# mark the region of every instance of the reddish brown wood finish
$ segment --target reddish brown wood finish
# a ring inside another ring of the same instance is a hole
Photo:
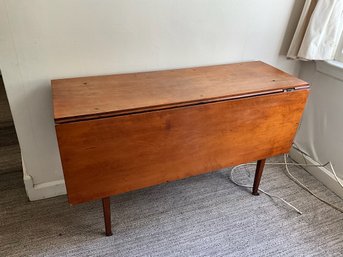
[[[292,143],[308,94],[308,90],[301,90],[288,93],[282,93],[207,104],[107,118],[56,125],[56,128],[69,200],[73,204],[97,199],[199,174],[238,164],[261,159],[288,152]]]
[[[309,84],[262,62],[245,62],[247,63],[232,64],[162,71],[115,75],[53,80],[52,83],[54,116],[57,123],[125,114],[169,108],[230,99],[269,92],[279,92],[285,89],[304,86]]]
[[[258,160],[257,163],[256,170],[255,174],[253,187],[252,194],[255,195],[259,195],[258,190],[262,175],[266,160],[267,159],[261,159],[263,160]]]
[[[310,89],[307,83],[261,62],[248,62],[235,64],[152,72],[56,80],[52,81],[54,113],[56,128],[69,202],[73,204],[102,198],[106,233],[107,237],[111,235],[110,196],[166,182],[200,174],[241,163],[258,160],[253,190],[253,194],[257,194],[266,158],[289,151]]]
[[[110,201],[110,197],[105,197],[107,198],[102,198],[103,212],[104,216],[105,228],[105,235],[108,236],[112,236],[111,219]]]

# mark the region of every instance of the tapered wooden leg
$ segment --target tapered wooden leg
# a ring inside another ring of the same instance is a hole
[[[252,194],[255,195],[259,195],[258,190],[259,185],[261,180],[262,175],[266,160],[267,159],[261,159],[263,160],[258,160],[257,163],[255,175],[253,187]]]
[[[111,218],[110,201],[110,197],[105,197],[107,198],[102,198],[103,211],[104,215],[105,228],[105,232],[106,236],[112,236],[111,222]]]

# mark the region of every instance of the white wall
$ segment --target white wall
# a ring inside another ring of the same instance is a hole
[[[311,83],[311,91],[310,95],[300,128],[297,134],[296,141],[297,145],[310,155],[312,159],[324,163],[331,161],[339,178],[343,179],[343,115],[343,81],[330,75],[318,71],[315,62],[306,62],[301,65],[300,78]],[[328,169],[317,170],[313,169],[308,170],[331,189],[339,195],[343,196],[343,189],[338,187],[338,184],[331,174],[329,166]],[[323,66],[332,72],[333,67],[327,65]],[[342,74],[342,70],[339,71]],[[343,78],[343,75],[339,76]]]
[[[63,193],[63,176],[60,163],[53,121],[51,103],[50,80],[57,78],[129,72],[228,63],[259,59],[294,74],[298,72],[298,64],[279,55],[285,52],[295,28],[303,1],[291,0],[126,0],[0,0],[0,64],[18,135],[26,170],[26,179],[31,181],[26,184],[31,200]]]

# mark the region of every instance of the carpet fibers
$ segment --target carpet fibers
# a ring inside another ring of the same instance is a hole
[[[97,201],[73,206],[68,205],[66,196],[59,197],[28,203],[23,185],[21,172],[13,172],[0,175],[0,256],[165,256],[343,256],[343,214],[319,201],[293,183],[283,172],[283,167],[270,166],[265,169],[261,184],[262,188],[286,199],[303,211],[303,215],[298,214],[278,200],[274,200],[265,195],[252,196],[248,190],[236,186],[228,180],[228,169],[161,185],[116,196],[111,198],[113,233],[113,237],[105,237],[103,233],[103,220],[101,202]],[[338,206],[343,207],[343,201],[303,170],[293,167],[292,172],[318,194]],[[237,174],[237,181],[246,181],[246,171]],[[272,161],[282,161],[280,156]]]

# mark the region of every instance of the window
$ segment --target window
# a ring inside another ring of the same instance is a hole
[[[337,47],[335,55],[334,60],[328,61],[324,61],[316,62],[316,66],[318,71],[327,75],[335,78],[339,80],[343,81],[343,33],[342,33],[338,44]]]
[[[343,33],[342,33],[339,44],[338,45],[335,57],[335,60],[342,62],[343,62]]]

